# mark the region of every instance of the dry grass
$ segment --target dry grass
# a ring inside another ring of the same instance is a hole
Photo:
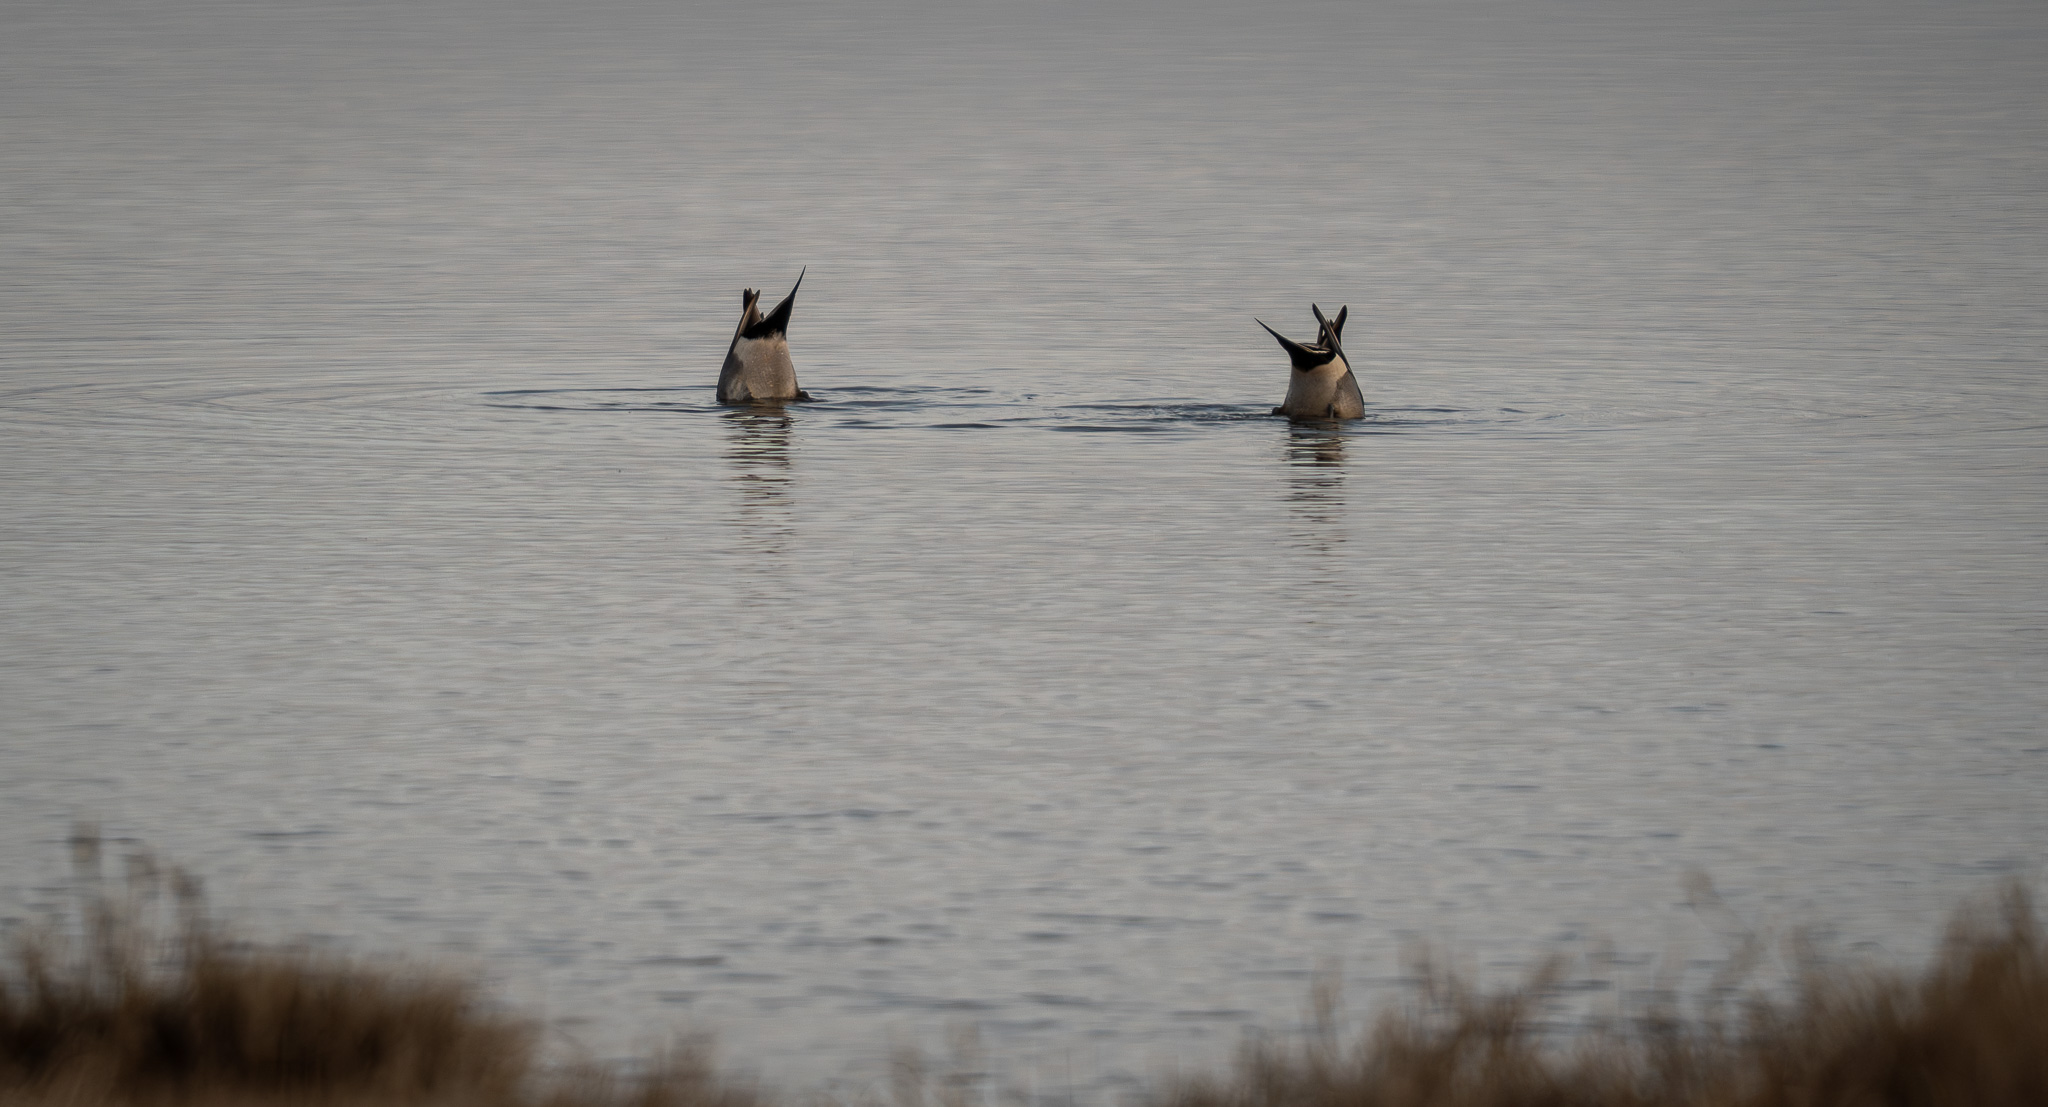
[[[17,937],[0,972],[0,1104],[69,1107],[121,1104],[461,1105],[525,1107],[765,1107],[750,1089],[719,1080],[698,1052],[678,1051],[635,1079],[589,1066],[543,1065],[536,1024],[489,1004],[472,980],[396,963],[375,965],[301,949],[260,949],[233,941],[206,917],[195,880],[138,854],[118,890],[85,895],[76,914]],[[73,843],[87,887],[96,887],[98,840],[82,834]]]
[[[545,1062],[534,1023],[490,1004],[471,981],[403,964],[371,964],[303,950],[254,948],[230,939],[204,915],[196,883],[141,856],[116,890],[85,894],[75,915],[17,937],[0,970],[0,1107],[334,1105],[566,1107],[775,1107],[767,1096],[717,1075],[699,1052],[677,1051],[638,1076]],[[1385,1014],[1359,1042],[1342,1042],[1330,1031],[1302,1046],[1251,1046],[1228,1077],[1176,1083],[1150,1098],[1151,1107],[1793,1107],[1884,1105],[2048,1106],[2048,950],[2027,897],[2015,886],[1996,908],[1961,913],[1940,956],[1920,975],[1811,966],[1786,999],[1754,995],[1731,1012],[1717,1003],[1691,1019],[1657,1011],[1561,1037],[1553,1023],[1559,977],[1556,965],[1506,993],[1479,993],[1449,973],[1429,972],[1416,1002]],[[896,1107],[980,1107],[988,1094],[899,1064]],[[97,839],[79,838],[80,873],[97,872]]]
[[[2048,951],[2027,894],[2015,884],[1995,909],[1961,911],[1938,958],[1917,978],[1879,969],[1828,968],[1811,958],[1787,999],[1752,993],[1731,1016],[1716,1006],[1689,1020],[1667,1010],[1593,1026],[1564,1041],[1540,1017],[1554,1006],[1560,966],[1552,963],[1518,989],[1486,995],[1424,965],[1422,998],[1412,1007],[1384,1014],[1361,1042],[1343,1044],[1327,1033],[1303,1046],[1249,1046],[1229,1078],[1186,1081],[1155,1098],[1154,1107],[1869,1107],[2048,1107]]]

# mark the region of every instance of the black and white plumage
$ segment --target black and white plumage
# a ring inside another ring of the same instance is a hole
[[[1325,318],[1317,305],[1311,306],[1319,325],[1318,340],[1313,346],[1296,343],[1259,321],[1289,355],[1292,365],[1290,384],[1284,402],[1272,412],[1296,420],[1358,419],[1365,415],[1362,393],[1341,346],[1341,332],[1348,313],[1348,306],[1342,307],[1334,320]]]
[[[796,293],[803,279],[802,273],[792,291],[765,317],[758,310],[760,290],[743,289],[743,313],[722,368],[716,391],[717,401],[724,404],[772,403],[811,398],[798,387],[786,335]]]

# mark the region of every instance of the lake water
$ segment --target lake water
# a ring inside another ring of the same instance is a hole
[[[1548,951],[1616,950],[1587,987],[1646,985],[1666,958],[1711,962],[1734,928],[1821,924],[1840,951],[1911,963],[1960,899],[2041,869],[2048,812],[2048,6],[1986,4],[795,4],[10,0],[0,28],[0,912],[20,921],[63,897],[65,836],[84,819],[204,873],[221,910],[257,933],[473,965],[599,1056],[629,1056],[679,1030],[715,1030],[725,1059],[788,1088],[873,1089],[894,1045],[937,1049],[972,1027],[1010,1088],[1101,1099],[1168,1070],[1219,1066],[1247,1029],[1296,1026],[1316,973],[1341,966],[1356,1007],[1398,994],[1403,945],[1426,938],[1499,980]],[[711,392],[745,285],[778,299],[807,265],[790,341],[810,402],[778,413],[719,410]],[[1310,304],[1340,306],[1370,415],[1338,429],[1275,420],[1288,363],[1252,317],[1311,338]],[[1693,872],[1717,882],[1728,912],[1687,909]]]

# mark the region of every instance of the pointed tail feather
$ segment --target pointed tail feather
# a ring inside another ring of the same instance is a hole
[[[1339,332],[1343,318],[1348,311],[1348,306],[1339,313],[1338,321],[1334,324],[1324,316],[1318,305],[1312,303],[1312,310],[1321,327],[1321,338],[1332,354],[1348,363],[1348,358],[1343,352]]]
[[[1309,347],[1293,341],[1275,331],[1260,320],[1254,319],[1276,339],[1287,353],[1294,368],[1303,371],[1313,369],[1330,361],[1330,355],[1325,351]]]
[[[735,343],[760,321],[758,306],[759,290],[743,288],[743,311],[734,338]]]
[[[757,338],[786,333],[792,312],[797,291],[800,287],[808,267],[805,267],[791,291],[776,307],[763,318],[760,324],[747,334],[749,338]]]
[[[1312,367],[1327,360],[1318,353],[1292,340],[1255,318],[1256,322],[1276,339],[1289,356],[1292,363],[1298,368]]]

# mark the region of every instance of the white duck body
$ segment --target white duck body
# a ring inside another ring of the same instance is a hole
[[[810,398],[798,386],[786,334],[796,292],[796,288],[766,317],[758,311],[759,290],[747,289],[743,291],[743,314],[723,364],[717,388],[717,401],[726,404],[772,403]]]
[[[777,334],[770,337],[758,338],[736,337],[721,371],[718,400],[722,403],[737,404],[796,399],[804,395],[799,389],[785,334]]]
[[[1293,370],[1286,397],[1276,412],[1292,419],[1358,419],[1365,415],[1362,392],[1344,357],[1337,356],[1320,366]]]

